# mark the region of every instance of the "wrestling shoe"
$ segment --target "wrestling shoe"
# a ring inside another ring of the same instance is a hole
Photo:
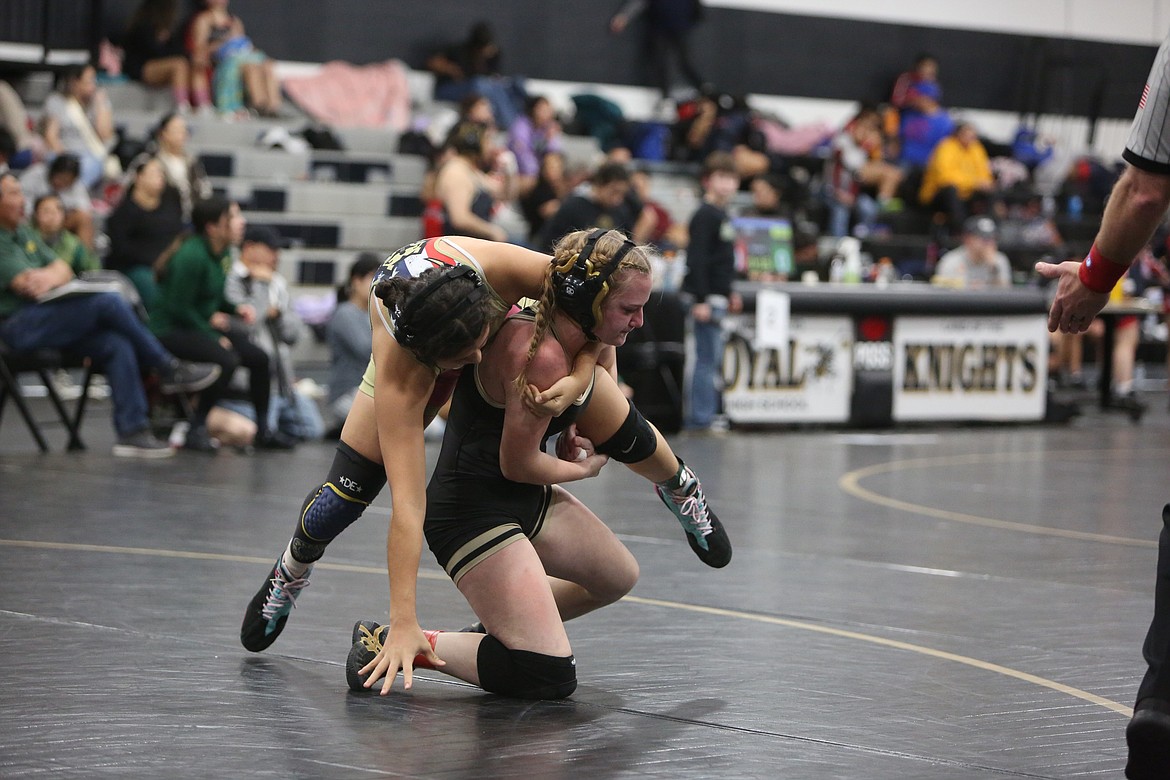
[[[300,592],[309,585],[308,572],[301,578],[294,578],[289,575],[278,560],[270,576],[248,605],[241,628],[241,642],[246,649],[253,652],[263,651],[273,643],[281,632]]]
[[[361,675],[360,670],[373,661],[381,650],[387,635],[388,625],[378,625],[375,621],[364,620],[356,622],[351,635],[353,643],[346,662],[346,678],[349,689],[356,692],[370,690],[363,686],[369,675]],[[423,654],[415,655],[412,665],[415,669],[434,669]],[[434,651],[438,635],[443,632],[436,630],[423,630],[422,632]]]
[[[684,465],[684,483],[677,489],[669,490],[656,483],[655,489],[660,498],[680,522],[686,534],[688,543],[702,562],[714,568],[724,567],[731,561],[732,551],[729,539],[720,521],[708,505],[699,480],[689,468]]]
[[[388,625],[379,625],[373,621],[363,620],[354,624],[352,635],[352,646],[346,661],[346,678],[349,689],[355,691],[365,691],[364,684],[369,675],[361,675],[360,670],[373,660],[380,651],[388,629]]]
[[[1129,753],[1124,776],[1130,780],[1164,780],[1170,772],[1170,701],[1147,698],[1136,708],[1126,730]]]

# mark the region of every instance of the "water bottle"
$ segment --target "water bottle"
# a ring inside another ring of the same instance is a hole
[[[1077,221],[1081,218],[1083,211],[1083,202],[1081,197],[1077,195],[1073,195],[1068,198],[1067,207],[1067,212],[1070,219]]]

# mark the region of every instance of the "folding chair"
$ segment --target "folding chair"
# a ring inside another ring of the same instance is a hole
[[[41,430],[40,424],[32,414],[18,379],[21,373],[35,373],[46,388],[51,403],[57,415],[68,434],[67,450],[74,451],[86,449],[79,432],[84,406],[84,390],[75,413],[71,416],[51,379],[50,372],[70,366],[70,361],[58,350],[39,350],[28,352],[16,352],[0,339],[0,420],[8,398],[12,398],[41,452],[46,453],[50,450]],[[87,369],[85,384],[88,390],[91,370]]]

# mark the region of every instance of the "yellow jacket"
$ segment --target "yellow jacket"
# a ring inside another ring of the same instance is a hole
[[[949,136],[938,143],[927,164],[919,194],[921,204],[928,205],[943,186],[954,186],[962,199],[968,199],[980,185],[993,183],[993,177],[986,150],[977,139],[965,147],[953,136]]]

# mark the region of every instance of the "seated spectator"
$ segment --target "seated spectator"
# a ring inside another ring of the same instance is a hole
[[[204,0],[203,9],[192,19],[190,38],[192,64],[195,70],[212,71],[211,84],[216,108],[223,114],[240,115],[249,107],[264,117],[278,116],[282,105],[282,95],[272,60],[254,46],[246,33],[243,21],[228,10],[229,0]]]
[[[206,71],[202,68],[192,69],[177,27],[179,6],[178,0],[142,0],[129,22],[121,43],[124,53],[122,68],[127,77],[151,87],[169,87],[176,106],[181,112],[210,105],[210,94]]]
[[[635,170],[630,174],[631,192],[641,205],[641,212],[635,232],[639,234],[641,239],[635,243],[649,244],[662,251],[685,248],[688,238],[687,224],[676,222],[663,204],[653,198],[651,190],[652,181],[650,172]]]
[[[519,196],[524,197],[536,186],[541,160],[546,153],[562,151],[561,128],[551,103],[543,95],[528,98],[525,113],[514,120],[508,134],[508,148],[516,158]]]
[[[437,235],[464,235],[500,241],[505,241],[508,237],[505,230],[492,222],[496,201],[492,188],[484,171],[485,162],[492,155],[493,143],[488,128],[478,123],[462,121],[452,130],[445,145],[452,149],[453,155],[438,169],[435,180],[434,202],[427,206],[435,212],[432,229],[438,229]]]
[[[626,166],[617,162],[607,162],[600,166],[591,178],[588,195],[572,195],[565,199],[554,215],[545,223],[535,248],[539,251],[549,251],[556,239],[572,231],[592,228],[617,229],[631,236],[641,212],[640,201],[636,211],[627,198],[630,188],[630,173]]]
[[[147,311],[151,310],[157,297],[157,285],[154,274],[154,263],[183,230],[183,220],[178,192],[167,185],[161,161],[155,158],[145,158],[137,167],[131,169],[132,184],[128,193],[109,216],[106,227],[110,242],[110,249],[105,261],[105,267],[122,273],[129,277],[137,290]]]
[[[998,250],[996,239],[997,230],[994,220],[986,216],[969,218],[964,225],[961,245],[945,254],[939,259],[931,283],[943,286],[964,289],[981,289],[1010,287],[1012,283],[1011,266],[1006,256]]]
[[[925,170],[919,194],[919,202],[940,216],[952,233],[957,232],[971,212],[986,212],[990,206],[990,197],[994,188],[994,180],[988,156],[972,125],[963,122],[955,128],[954,134],[942,140],[932,154]]]
[[[65,210],[60,197],[51,193],[39,197],[35,202],[32,218],[32,225],[37,234],[54,255],[69,264],[74,274],[78,276],[87,271],[96,270],[99,266],[98,259],[85,247],[77,236],[65,228]]]
[[[882,159],[882,140],[879,117],[874,109],[863,107],[832,140],[833,155],[829,164],[830,235],[839,237],[849,234],[850,221],[855,221],[858,235],[872,231],[874,218],[880,210],[898,210],[902,206],[895,196],[903,179],[903,171],[898,167]]]
[[[60,89],[46,97],[41,127],[48,158],[67,153],[76,156],[80,162],[80,175],[83,185],[92,192],[104,179],[117,180],[122,173],[118,158],[112,152],[116,139],[112,108],[106,93],[98,88],[95,69],[92,65],[70,66],[61,74]]]
[[[338,437],[368,365],[372,351],[372,336],[369,312],[370,291],[375,273],[383,263],[379,255],[368,252],[360,254],[350,267],[346,283],[338,288],[338,304],[326,328],[326,338],[330,351],[330,368],[326,401],[330,429],[329,438]]]
[[[27,167],[44,154],[44,140],[30,130],[29,115],[19,95],[9,82],[0,79],[0,173],[8,167],[19,170]]]
[[[218,365],[223,374],[201,394],[192,418],[184,447],[195,451],[214,452],[216,447],[206,427],[207,414],[224,397],[235,370],[242,365],[249,370],[249,395],[261,426],[255,442],[257,447],[287,449],[290,443],[266,426],[271,394],[270,362],[267,354],[250,340],[247,333],[233,325],[233,316],[250,325],[256,321],[256,312],[250,305],[232,305],[225,300],[224,289],[232,239],[231,203],[219,196],[197,202],[193,211],[193,233],[177,240],[157,262],[158,294],[150,314],[150,326],[161,342],[175,354]]]
[[[496,125],[507,131],[515,119],[522,111],[526,97],[523,79],[503,76],[500,69],[501,53],[490,24],[484,20],[475,23],[464,41],[433,52],[427,59],[426,68],[436,76],[433,96],[435,100],[459,102],[469,93],[478,93],[490,101]]]
[[[899,160],[903,167],[909,170],[920,170],[927,162],[936,145],[954,131],[954,123],[941,105],[942,91],[938,79],[938,63],[936,58],[929,54],[921,54],[916,58],[912,68],[899,76],[892,91],[890,104],[898,113],[898,132]]]
[[[534,241],[541,232],[545,223],[560,207],[563,200],[572,190],[565,169],[565,158],[561,152],[546,152],[542,157],[535,183],[526,195],[521,196],[520,201],[522,212],[529,226],[529,240]]]
[[[183,221],[190,222],[192,206],[195,201],[209,197],[212,193],[212,186],[202,164],[196,156],[188,150],[189,128],[186,118],[178,113],[169,113],[162,118],[151,134],[146,150],[131,162],[130,167],[135,168],[153,156],[161,164],[167,184],[179,193]]]
[[[114,428],[118,437],[112,453],[120,457],[162,458],[174,454],[167,444],[156,439],[149,429],[148,404],[142,380],[143,369],[157,372],[163,392],[198,392],[218,379],[219,367],[182,363],[153,336],[122,297],[113,293],[66,296],[42,304],[37,299],[75,277],[69,264],[52,253],[24,221],[24,196],[18,179],[10,173],[0,174],[0,338],[14,350],[62,349],[90,359],[105,374],[111,390]]]
[[[256,420],[258,424],[293,441],[320,439],[324,432],[324,422],[315,401],[297,390],[291,348],[304,334],[304,325],[292,310],[288,281],[278,272],[280,237],[271,227],[249,226],[245,232],[238,261],[234,263],[225,283],[225,298],[229,304],[252,307],[256,314],[254,322],[240,325],[249,335],[252,341],[267,353],[272,369],[273,384],[278,392],[272,398],[266,423],[257,417],[255,408],[246,402],[224,400],[223,405]]]
[[[65,211],[65,227],[79,237],[88,251],[93,252],[95,233],[92,203],[88,192],[80,179],[80,164],[78,158],[71,154],[62,154],[47,165],[39,162],[27,169],[21,176],[22,187],[28,199],[35,201],[45,195],[52,194],[57,195]]]
[[[680,118],[673,131],[672,152],[673,159],[689,162],[703,162],[713,151],[727,152],[732,155],[739,176],[744,179],[769,172],[772,162],[768,155],[753,146],[752,112],[743,97],[706,92],[690,103],[684,103],[679,109]]]

